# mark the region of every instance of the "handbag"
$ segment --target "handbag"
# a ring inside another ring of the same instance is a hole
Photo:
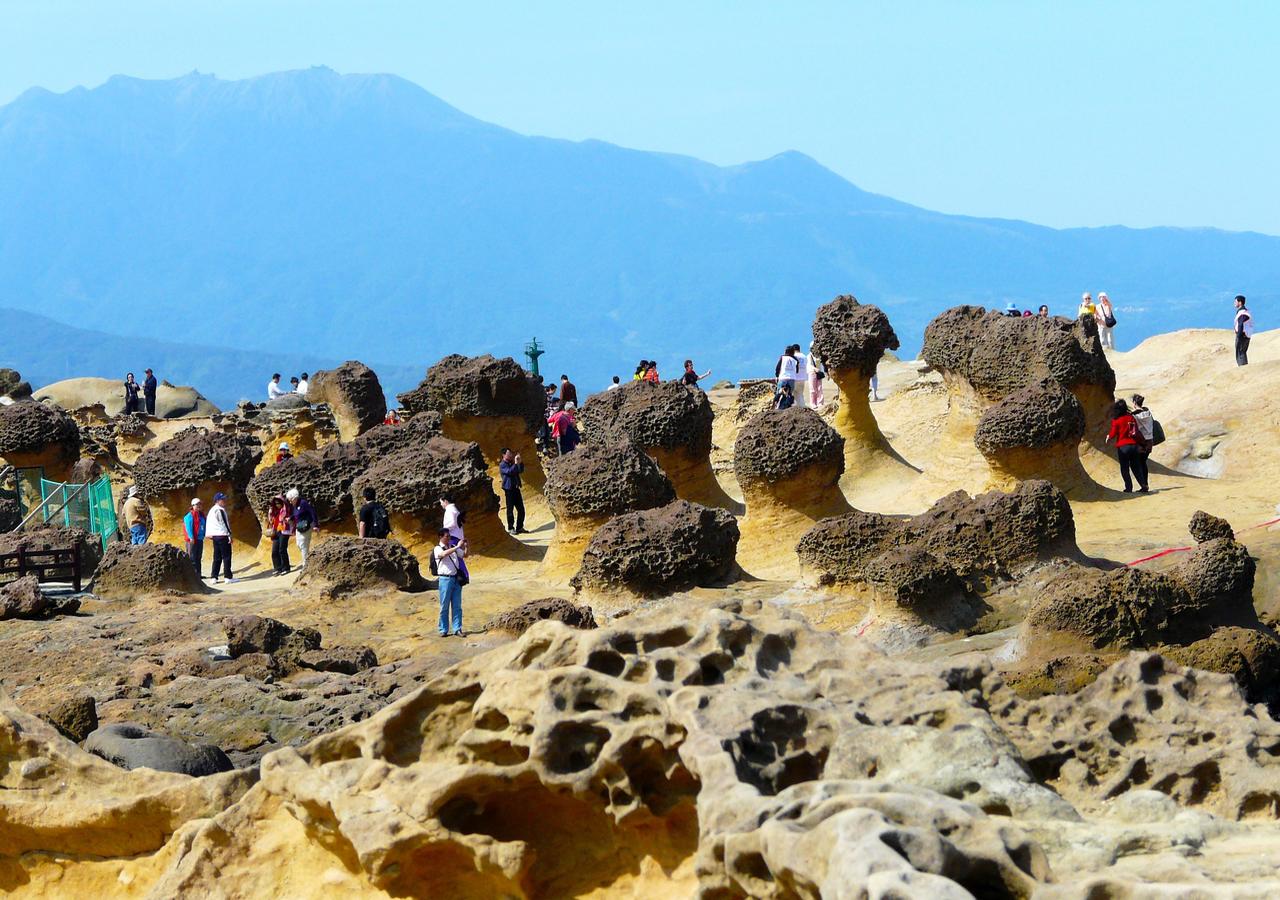
[[[1113,315],[1105,316],[1104,323],[1107,328],[1112,328],[1116,326],[1116,320]]]

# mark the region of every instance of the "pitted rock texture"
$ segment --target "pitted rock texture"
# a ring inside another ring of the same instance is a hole
[[[877,366],[885,351],[899,349],[900,343],[890,324],[887,316],[877,307],[859,303],[852,295],[840,295],[817,310],[812,329],[816,351],[829,370],[854,370],[867,377],[875,374]]]
[[[773,483],[792,477],[811,467],[823,467],[832,471],[837,478],[844,470],[844,442],[839,433],[829,425],[811,408],[793,407],[783,410],[768,410],[753,417],[739,432],[734,445],[734,473],[743,487],[756,483]]]
[[[475,358],[453,353],[429,368],[425,379],[418,387],[397,397],[404,409],[415,415],[428,411],[434,411],[446,417],[491,417],[510,416],[527,420],[532,434],[541,425],[545,412],[545,399],[540,378],[530,375],[511,357],[499,359],[487,354]]]
[[[116,723],[103,726],[87,737],[84,746],[86,750],[126,770],[142,768],[197,777],[230,771],[235,767],[223,751],[213,745],[191,745],[171,737],[154,733],[134,723]]]
[[[1017,448],[1041,449],[1064,443],[1077,444],[1085,434],[1086,422],[1083,408],[1075,396],[1053,379],[1045,378],[1011,394],[989,409],[980,418],[973,442],[982,453],[990,455],[1006,449]]]
[[[121,542],[111,544],[96,572],[93,581],[93,591],[109,599],[128,599],[147,594],[165,591],[200,594],[208,591],[193,567],[191,560],[184,552],[169,544],[151,543],[135,546]]]
[[[357,361],[347,361],[337,368],[314,373],[309,383],[307,398],[311,403],[324,403],[329,406],[337,423],[343,440],[348,441],[381,424],[387,413],[385,396],[377,376],[369,367]]]
[[[1067,389],[1093,384],[1109,394],[1115,389],[1115,376],[1097,338],[1097,323],[1091,318],[1071,320],[1060,317],[1009,317],[975,306],[961,306],[949,309],[934,319],[926,329],[921,357],[935,369],[968,382],[979,396],[994,402],[1049,377]]]
[[[497,616],[487,624],[486,630],[504,631],[517,636],[524,634],[530,627],[544,620],[552,620],[573,628],[584,629],[592,629],[598,627],[591,607],[578,605],[562,598],[545,598],[528,602]]]
[[[191,491],[206,482],[227,482],[236,486],[246,486],[253,477],[254,470],[262,457],[262,446],[257,437],[204,430],[193,426],[182,431],[163,443],[142,452],[134,467],[134,481],[143,497],[158,498],[172,491]]]
[[[633,511],[665,506],[677,498],[672,484],[654,461],[626,438],[615,443],[583,445],[572,453],[550,459],[546,465],[547,478],[543,492],[556,518],[575,517],[598,519]]]
[[[415,557],[403,546],[393,539],[366,539],[345,535],[330,535],[312,545],[306,564],[297,582],[298,587],[317,588],[332,597],[363,591],[391,588],[404,591],[422,591],[427,586]]]
[[[296,393],[287,393],[279,397],[268,401],[262,408],[270,412],[276,412],[309,408],[311,404],[307,397]]]
[[[82,569],[86,577],[96,569],[103,557],[102,543],[98,536],[84,529],[47,523],[18,532],[0,533],[0,555],[16,553],[20,550],[29,551],[40,551],[79,548]]]
[[[1202,543],[1222,538],[1234,538],[1234,530],[1228,521],[1199,510],[1193,514],[1189,524],[1189,531],[1193,539],[1198,543]]]
[[[389,512],[406,514],[422,520],[428,529],[439,527],[443,520],[443,509],[438,505],[442,494],[448,494],[470,519],[498,511],[499,504],[479,446],[473,443],[465,443],[435,436],[425,443],[409,446],[376,460],[352,483],[353,504],[357,509],[362,502],[364,488],[372,487]]]
[[[960,490],[939,499],[929,511],[905,520],[858,511],[820,521],[802,537],[797,548],[803,567],[817,574],[822,584],[880,583],[891,586],[904,606],[929,601],[932,587],[952,582],[938,564],[944,565],[970,592],[985,593],[990,582],[1010,579],[1034,565],[1060,559],[1077,559],[1081,554],[1075,542],[1074,520],[1066,497],[1048,481],[1026,481],[1009,493],[994,491],[972,497]]]
[[[29,400],[22,400],[6,405],[0,405],[0,457],[47,454],[61,462],[72,463],[78,457],[81,441],[79,428],[72,417],[56,406]]]
[[[575,589],[624,590],[640,596],[661,596],[695,587],[722,583],[730,579],[736,569],[735,557],[739,531],[735,518],[725,510],[678,500],[661,508],[628,513],[612,518],[597,530],[585,552],[581,569],[570,582]]]
[[[0,396],[16,400],[29,398],[33,394],[30,384],[23,380],[19,372],[10,368],[0,368]]]
[[[44,593],[35,574],[16,579],[0,586],[0,620],[11,619],[44,619],[59,615],[69,615],[79,610],[80,602],[77,598],[55,598]]]
[[[317,630],[310,628],[295,629],[275,619],[249,614],[227,618],[223,624],[227,637],[227,647],[233,659],[247,654],[258,653],[283,657],[287,660],[294,661],[307,651],[318,649],[321,645],[321,635]]]
[[[593,394],[582,408],[579,426],[586,443],[612,444],[627,438],[646,452],[659,448],[670,450],[683,449],[696,458],[710,454],[713,417],[713,410],[704,392],[673,381],[655,383],[632,381],[615,390]]]

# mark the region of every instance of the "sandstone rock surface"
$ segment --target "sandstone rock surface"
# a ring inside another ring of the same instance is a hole
[[[107,416],[114,417],[124,412],[124,391],[122,380],[88,377],[79,377],[56,382],[39,389],[34,395],[37,400],[54,403],[66,410],[71,410],[100,405]],[[176,386],[162,379],[157,386],[156,399],[156,417],[163,419],[212,416],[219,413],[219,408],[192,386]]]
[[[517,636],[521,635],[534,625],[545,620],[552,620],[573,628],[590,629],[598,627],[592,611],[590,607],[577,605],[562,598],[546,598],[525,603],[496,617],[487,624],[486,629],[504,631]]]
[[[499,359],[487,354],[475,358],[451,353],[429,368],[423,382],[414,390],[398,395],[397,399],[406,410],[414,415],[432,410],[447,419],[477,417],[511,417],[525,420],[531,434],[540,427],[545,411],[545,402],[540,378],[529,375],[511,356]]]
[[[813,324],[815,348],[828,370],[848,370],[868,379],[875,374],[877,365],[886,351],[899,349],[900,343],[890,324],[888,317],[876,306],[861,304],[852,295],[841,295],[817,310]]]
[[[261,445],[255,438],[190,427],[168,440],[144,451],[138,459],[134,471],[135,482],[144,498],[160,498],[173,491],[190,494],[201,485],[209,483],[229,483],[243,487],[248,484],[262,455]]]
[[[327,596],[337,597],[364,591],[391,588],[403,591],[421,591],[427,587],[417,560],[404,546],[394,539],[376,540],[344,535],[330,535],[313,545],[302,573],[297,582],[299,587],[321,589]]]
[[[548,465],[544,494],[558,522],[565,519],[603,520],[627,512],[665,506],[676,498],[670,481],[653,460],[628,439],[624,438],[615,443],[583,445],[572,453],[552,459]]]
[[[785,410],[768,410],[753,417],[739,433],[734,445],[734,474],[744,489],[758,483],[769,485],[791,478],[811,467],[820,467],[834,472],[837,480],[844,468],[843,441],[839,433],[824,421],[813,409],[792,407]]]
[[[348,361],[334,369],[315,372],[309,382],[307,398],[311,403],[323,403],[329,406],[337,423],[342,440],[349,441],[383,423],[387,412],[385,396],[376,374],[367,366],[357,361]]]
[[[169,544],[153,543],[135,546],[124,543],[112,543],[94,575],[93,590],[99,595],[114,600],[125,600],[161,591],[199,594],[208,591],[193,567],[191,560],[184,552]]]
[[[48,477],[57,477],[78,459],[81,441],[79,429],[74,420],[64,411],[56,406],[27,399],[0,406],[0,458],[17,467],[44,466],[49,469]]]
[[[0,586],[0,620],[11,619],[40,619],[73,613],[79,608],[80,602],[75,598],[53,598],[43,592],[35,575],[28,575]]]

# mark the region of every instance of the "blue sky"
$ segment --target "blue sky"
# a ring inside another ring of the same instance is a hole
[[[311,0],[79,2],[0,0],[0,104],[34,85],[60,90],[98,84],[114,73],[164,79],[197,69],[229,79],[322,63],[344,72],[390,72],[408,78],[472,115],[524,132],[685,153],[726,165],[797,148],[865,188],[946,212],[1025,219],[1051,225],[1202,225],[1280,233],[1280,2],[924,2],[872,3],[655,0],[627,5],[597,2],[451,3]]]

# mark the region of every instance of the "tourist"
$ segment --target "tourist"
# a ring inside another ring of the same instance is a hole
[[[576,386],[569,380],[567,375],[562,374],[561,378],[560,393],[560,400],[566,404],[571,403],[577,404],[577,399]]]
[[[809,397],[809,405],[816,408],[820,407],[824,401],[824,383],[826,376],[823,364],[816,350],[816,341],[811,341],[807,357],[807,362]]]
[[[437,576],[440,607],[438,630],[441,637],[462,636],[462,595],[464,563],[466,552],[466,543],[454,543],[448,528],[440,528],[438,545],[432,551]]]
[[[145,378],[143,384],[143,396],[145,401],[146,411],[149,416],[156,416],[156,400],[158,383],[151,368],[144,369]]]
[[[1254,324],[1251,312],[1247,309],[1245,296],[1238,294],[1235,298],[1235,313],[1234,324],[1236,361],[1238,366],[1248,365],[1247,353],[1254,330]]]
[[[128,372],[124,384],[124,392],[125,396],[124,411],[125,414],[133,414],[139,412],[139,400],[140,386],[135,379],[134,373]]]
[[[372,487],[366,487],[363,492],[364,503],[358,513],[358,533],[361,538],[386,539],[391,532],[389,515],[384,505],[376,500],[376,492]]]
[[[581,440],[576,424],[576,404],[569,402],[556,412],[549,421],[551,428],[551,434],[560,456],[573,451]]]
[[[878,373],[873,373],[870,379],[871,397],[872,401],[879,402],[881,399],[878,394]]]
[[[1102,346],[1107,349],[1114,349],[1114,343],[1113,330],[1116,324],[1113,307],[1106,292],[1100,292],[1096,306],[1096,314]]]
[[[701,375],[697,374],[692,360],[686,359],[684,362],[684,372],[681,378],[681,382],[687,386],[698,387],[699,381],[708,377],[711,373],[710,369]]]
[[[650,383],[658,383],[660,379],[657,364],[655,360],[648,360],[645,371],[643,375],[643,380]]]
[[[466,514],[453,501],[451,495],[442,495],[438,501],[443,510],[443,527],[448,533],[450,537],[450,546],[464,545],[466,541],[464,530]],[[463,583],[469,582],[469,572],[465,563],[460,556],[458,562],[458,567]]]
[[[150,508],[139,494],[139,490],[136,485],[128,489],[127,498],[123,506],[123,515],[132,545],[141,545],[147,542],[153,524]]]
[[[280,373],[275,373],[269,382],[267,388],[268,401],[274,400],[284,395],[285,393],[280,384],[281,377]]]
[[[645,375],[649,366],[649,361],[642,359],[637,366],[633,377],[633,381],[641,381],[645,379]]]
[[[299,378],[297,376],[293,376],[290,380],[290,385],[291,385],[289,393],[297,394],[300,382]]]
[[[286,493],[285,497],[293,507],[295,531],[295,537],[300,556],[300,568],[304,568],[307,563],[309,548],[313,534],[319,530],[319,523],[317,514],[311,502],[301,496],[298,488],[291,488]]]
[[[775,366],[775,376],[777,389],[775,396],[775,406],[778,397],[783,391],[784,386],[789,386],[794,390],[794,383],[798,369],[798,363],[795,357],[794,345],[790,345],[785,348],[783,353],[779,358]]]
[[[225,579],[229,584],[237,581],[232,576],[232,558],[231,531],[228,511],[226,507],[226,494],[219,492],[214,495],[214,504],[207,518],[207,534],[211,541],[213,550],[213,566],[211,575],[215,583],[222,583],[224,578],[220,576],[220,568],[225,574]]]
[[[1004,313],[1006,317],[1021,318],[1022,314],[1016,303],[1010,301],[1006,306]]]
[[[290,444],[286,441],[282,441],[279,446],[276,454],[275,461],[277,464],[293,457]]]
[[[1140,394],[1134,393],[1131,398],[1133,405],[1131,412],[1137,424],[1142,437],[1142,448],[1144,461],[1149,457],[1156,442],[1156,423],[1152,414],[1145,406],[1145,398]]]
[[[303,372],[297,385],[295,392],[303,397],[307,396],[309,388],[309,376],[307,372]]]
[[[1137,480],[1140,492],[1148,492],[1148,477],[1146,459],[1143,449],[1143,438],[1137,422],[1123,399],[1117,399],[1113,405],[1111,415],[1112,421],[1105,443],[1109,444],[1115,440],[1125,493],[1132,492],[1131,472]]]
[[[807,360],[806,355],[801,352],[800,344],[793,344],[791,348],[792,354],[796,361],[796,373],[793,388],[796,406],[805,406],[806,390],[808,379]]]
[[[1082,297],[1078,312],[1078,318],[1082,318],[1086,316],[1096,316],[1096,307],[1090,294],[1087,291]]]
[[[554,385],[549,384],[544,387],[545,404],[546,402],[544,421],[537,434],[535,440],[539,448],[545,453],[550,453],[553,446],[553,441],[551,419],[561,409],[560,404],[555,395],[556,390]]]
[[[621,387],[620,381],[620,377],[615,374],[612,378],[612,382],[607,388],[607,390],[615,390]]]
[[[294,513],[291,505],[284,496],[278,495],[271,499],[268,512],[268,517],[272,540],[272,562],[275,575],[283,575],[292,571],[288,553],[289,543],[295,532]]]
[[[779,387],[774,399],[774,409],[780,410],[787,409],[794,405],[794,382],[789,380],[788,381],[780,382]]]
[[[192,498],[190,506],[190,510],[183,519],[185,541],[187,554],[191,560],[198,576],[201,576],[203,542],[205,538],[206,528],[206,518],[202,511],[202,501],[198,498]]]
[[[520,454],[513,454],[510,448],[502,448],[499,467],[502,487],[506,503],[507,524],[509,532],[516,534],[524,533],[525,510],[522,495],[522,483],[521,476],[525,468]]]
[[[1048,318],[1050,314],[1049,311],[1049,307],[1046,305],[1040,305],[1038,312],[1039,316],[1043,318]]]
[[[383,425],[391,425],[393,426],[402,424],[402,419],[397,410],[393,409],[389,409],[384,419]]]

